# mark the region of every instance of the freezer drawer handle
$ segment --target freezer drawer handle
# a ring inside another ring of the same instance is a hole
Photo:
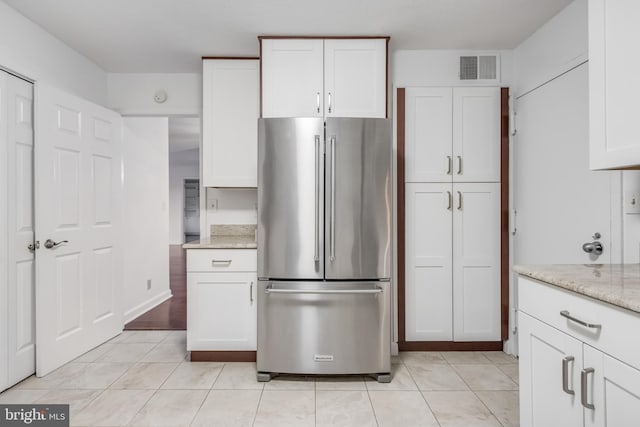
[[[328,289],[319,289],[315,290],[311,289],[275,289],[271,287],[267,287],[265,290],[266,294],[272,293],[291,294],[378,294],[383,292],[382,288],[377,287],[374,289],[350,289],[346,290],[334,289],[336,290]]]
[[[217,266],[220,264],[224,264],[227,266],[229,266],[232,262],[232,260],[220,260],[212,259],[211,263],[213,267]]]
[[[560,315],[572,321],[589,328],[595,328],[597,329],[602,327],[602,325],[601,324],[597,324],[589,323],[574,317],[570,315],[570,311],[564,310],[560,312]]]

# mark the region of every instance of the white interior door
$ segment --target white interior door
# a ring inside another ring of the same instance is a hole
[[[122,195],[121,157],[122,119],[118,114],[84,100],[49,87],[39,84],[36,93],[36,111],[37,115],[35,159],[36,163],[35,186],[36,203],[35,210],[37,237],[41,245],[36,254],[36,374],[42,376],[121,332],[123,326],[121,302],[122,286],[121,210],[120,203]],[[49,240],[59,245],[47,248]]]
[[[6,219],[0,225],[7,233],[7,237],[0,245],[5,246],[5,253],[0,256],[7,261],[6,268],[6,275],[0,283],[2,299],[2,312],[6,313],[6,335],[0,334],[1,342],[6,351],[6,373],[0,379],[0,390],[13,385],[33,373],[35,369],[34,253],[27,248],[34,241],[33,206],[33,103],[33,84],[0,71],[0,141],[2,145],[0,159],[3,186],[0,198]]]
[[[517,212],[516,223],[517,231],[514,238],[514,255],[516,264],[552,264],[615,263],[621,261],[620,190],[620,171],[589,171],[588,67],[586,63],[517,99],[517,132],[514,144],[514,206]],[[604,251],[598,258],[582,251],[582,243],[594,241],[593,235],[600,232]]]

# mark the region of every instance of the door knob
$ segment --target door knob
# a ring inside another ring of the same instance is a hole
[[[56,248],[58,246],[65,243],[69,243],[68,242],[67,240],[63,240],[59,242],[55,242],[51,239],[47,239],[44,244],[45,248],[50,249]]]
[[[592,242],[588,242],[583,244],[582,248],[584,252],[588,253],[592,253],[596,255],[601,255],[603,252],[603,246],[600,242],[596,241]]]

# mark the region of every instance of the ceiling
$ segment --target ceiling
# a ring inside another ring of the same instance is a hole
[[[88,57],[108,72],[198,72],[201,56],[257,56],[259,52],[257,35],[391,35],[392,49],[509,49],[515,47],[573,0],[185,0],[3,0],[8,4],[76,50]]]

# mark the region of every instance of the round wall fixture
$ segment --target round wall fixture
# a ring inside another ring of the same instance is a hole
[[[164,103],[167,99],[167,95],[166,91],[162,90],[159,90],[155,92],[154,97],[154,101],[157,103]]]

